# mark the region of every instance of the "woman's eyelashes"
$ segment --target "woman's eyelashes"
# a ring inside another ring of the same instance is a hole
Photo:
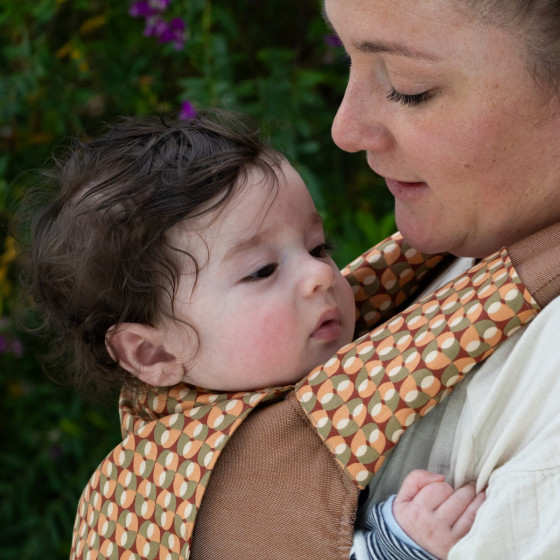
[[[386,94],[386,98],[390,101],[400,103],[409,107],[415,107],[429,100],[433,95],[433,91],[429,90],[416,94],[405,94],[398,91],[394,88],[390,88],[392,89]],[[346,67],[351,68],[352,66],[352,59],[345,51],[341,59]]]
[[[430,90],[416,94],[403,94],[392,88],[386,95],[387,99],[392,102],[400,103],[406,106],[413,107],[417,106],[431,98],[432,94]]]

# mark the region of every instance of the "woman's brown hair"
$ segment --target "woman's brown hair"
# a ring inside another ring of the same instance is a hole
[[[519,39],[519,43],[525,48],[529,72],[545,96],[551,94],[560,97],[560,1],[554,0],[461,0],[461,4],[477,17],[484,23],[496,26],[513,33]]]

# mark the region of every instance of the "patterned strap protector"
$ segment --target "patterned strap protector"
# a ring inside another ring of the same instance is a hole
[[[363,488],[380,467],[387,453],[397,442],[404,430],[446,396],[452,387],[479,362],[487,358],[499,344],[536,315],[540,308],[518,277],[505,248],[480,262],[466,273],[420,301],[378,328],[342,349],[325,365],[317,368],[295,388],[297,397],[319,434],[344,470]]]
[[[438,265],[454,258],[450,255],[441,254],[433,255],[424,254],[408,245],[403,239],[401,234],[397,232],[368,251],[344,268],[342,272],[346,277],[353,289],[356,308],[356,333],[364,334],[381,321],[391,317],[422,285]]]
[[[483,360],[507,336],[535,315],[538,309],[503,252],[484,261],[467,274],[350,345],[297,385],[297,396],[319,434],[346,472],[361,486],[365,485],[404,429],[433,406],[477,362]],[[121,407],[124,440],[100,465],[82,494],[75,524],[71,558],[148,559],[188,559],[196,515],[214,465],[226,443],[249,412],[263,402],[293,388],[277,388],[249,393],[216,394],[186,386],[155,388],[131,404],[124,394]],[[346,271],[362,297],[356,298],[367,325],[376,320],[371,298],[379,297],[388,313],[406,297],[402,295],[429,268],[420,254],[404,248],[398,235],[358,260]],[[386,272],[386,267],[394,267],[398,273]],[[379,275],[386,281],[376,282]]]

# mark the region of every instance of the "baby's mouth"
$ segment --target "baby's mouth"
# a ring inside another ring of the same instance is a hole
[[[335,340],[341,335],[340,313],[336,310],[330,310],[322,315],[314,330],[311,335],[311,337],[326,341]]]

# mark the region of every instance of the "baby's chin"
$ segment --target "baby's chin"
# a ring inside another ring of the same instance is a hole
[[[298,382],[311,375],[319,368],[323,368],[328,362],[336,358],[336,353],[341,349],[352,342],[352,337],[350,340],[338,348],[338,347],[329,353],[319,360],[315,361],[312,366],[305,370],[302,375],[298,378],[296,382]]]

